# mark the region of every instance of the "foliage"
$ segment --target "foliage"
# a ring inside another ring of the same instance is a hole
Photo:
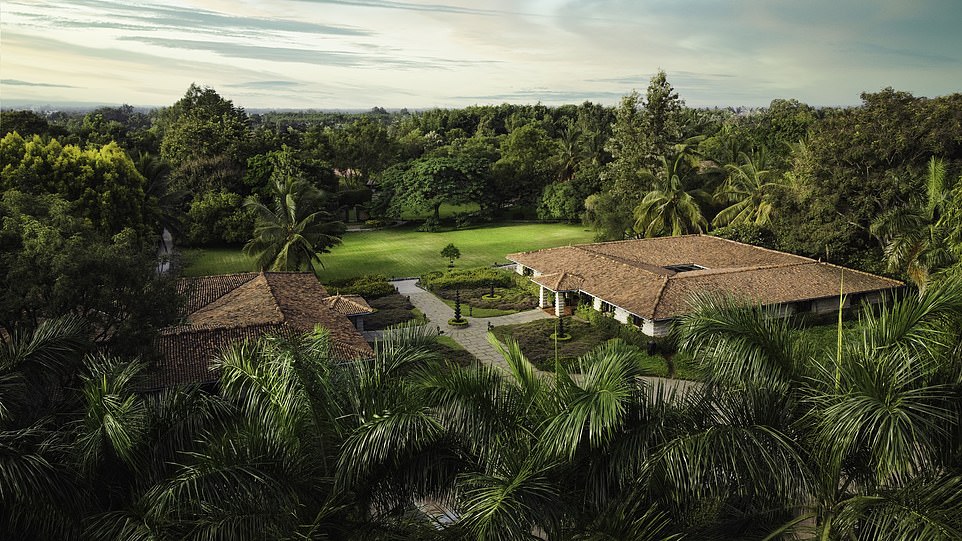
[[[569,183],[553,183],[545,186],[538,208],[538,218],[544,220],[562,220],[572,222],[577,221],[580,217],[584,207],[584,198],[578,198],[575,188]]]
[[[888,88],[876,93],[862,93],[862,106],[828,112],[823,119],[812,125],[809,138],[795,149],[790,175],[802,192],[776,200],[779,213],[773,225],[781,247],[793,252],[872,269],[871,261],[880,269],[881,253],[868,229],[876,217],[911,200],[913,195],[923,192],[924,171],[932,155],[951,163],[962,158],[962,149],[959,145],[958,105],[962,95],[956,94],[932,99],[920,98]]]
[[[406,297],[395,292],[384,296],[370,299],[369,303],[377,312],[364,317],[365,330],[381,330],[414,320],[422,320],[415,312],[415,308]]]
[[[187,217],[186,242],[192,246],[203,246],[244,243],[251,238],[253,234],[255,217],[250,208],[245,208],[243,204],[244,200],[241,195],[228,192],[207,192],[198,196],[191,202]]]
[[[751,223],[744,223],[737,225],[731,225],[714,229],[709,233],[714,236],[765,248],[776,249],[776,240],[771,229]]]
[[[10,133],[0,140],[0,191],[15,190],[32,195],[57,194],[72,205],[72,214],[89,221],[103,235],[117,234],[125,228],[132,228],[141,232],[154,230],[155,211],[144,193],[146,182],[126,153],[115,143],[84,149],[71,145],[62,145],[55,139],[44,140],[38,135],[26,140],[15,133]]]
[[[71,215],[72,206],[59,197],[51,195],[32,196],[8,189],[0,202],[0,287],[5,293],[0,299],[0,326],[10,332],[18,325],[33,328],[45,319],[71,313],[86,317],[92,325],[92,334],[103,346],[128,351],[139,349],[156,329],[172,320],[178,303],[171,278],[156,275],[156,250],[153,243],[146,243],[130,228],[110,237],[101,236],[87,221]]]
[[[273,181],[273,209],[250,197],[244,204],[258,215],[253,236],[244,247],[245,254],[255,259],[256,266],[263,270],[313,270],[316,274],[320,254],[329,252],[330,248],[338,244],[346,226],[335,220],[323,209],[322,202],[324,194],[295,175],[294,170],[275,170]]]
[[[774,172],[768,168],[767,150],[763,147],[757,153],[750,155],[742,153],[740,157],[743,163],[741,165],[727,164],[729,175],[725,183],[716,194],[716,198],[730,205],[717,213],[712,222],[713,226],[748,224],[763,226],[770,224],[773,208],[773,191],[786,188],[786,184],[781,177],[772,178]]]
[[[450,243],[441,250],[440,255],[444,258],[449,260],[449,266],[454,266],[454,260],[460,258],[461,254],[460,250],[452,243]]]
[[[693,175],[684,153],[680,153],[671,160],[661,157],[662,166],[658,171],[657,176],[649,174],[644,175],[652,180],[654,189],[646,194],[638,204],[634,212],[636,220],[633,228],[638,234],[645,237],[664,236],[676,236],[689,233],[700,233],[707,229],[708,225],[699,205],[698,199],[705,199],[704,194],[699,190],[692,190],[686,187],[689,175]]]
[[[345,280],[328,281],[328,287],[338,294],[354,294],[362,296],[368,301],[393,294],[397,291],[394,285],[390,283],[387,276],[380,274],[370,274]]]
[[[459,204],[479,200],[482,190],[480,165],[473,161],[461,158],[435,157],[425,157],[414,161],[405,166],[396,166],[382,174],[380,182],[382,188],[391,195],[390,212],[398,217],[404,208],[431,209],[435,220],[440,221],[439,209],[441,205],[446,202]]]
[[[492,282],[498,287],[511,287],[515,284],[514,274],[503,270],[486,267],[478,268],[442,270],[423,274],[420,279],[421,286],[429,290],[484,288],[489,287]]]
[[[884,254],[889,271],[903,273],[920,289],[924,289],[928,284],[930,276],[958,261],[957,256],[953,253],[948,237],[950,233],[947,212],[951,212],[949,195],[953,187],[947,179],[945,162],[932,157],[929,164],[925,185],[926,199],[917,198],[909,205],[892,209],[878,216],[871,224],[870,231],[884,243]]]

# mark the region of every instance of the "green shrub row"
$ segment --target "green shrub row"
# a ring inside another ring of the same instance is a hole
[[[424,274],[420,279],[422,287],[434,291],[442,289],[461,289],[490,287],[493,281],[495,286],[506,288],[516,285],[512,274],[495,268],[481,267],[471,269],[454,269],[446,271],[436,271]]]
[[[368,301],[396,293],[396,288],[390,283],[385,275],[377,274],[372,274],[346,280],[334,281],[329,282],[327,289],[332,293],[343,294],[354,294],[362,296]]]

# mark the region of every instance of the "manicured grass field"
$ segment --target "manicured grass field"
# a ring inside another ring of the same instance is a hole
[[[394,228],[345,234],[342,244],[323,256],[324,269],[319,272],[321,282],[380,272],[390,277],[415,276],[428,271],[446,268],[447,261],[440,256],[441,248],[452,242],[460,249],[462,256],[456,262],[456,267],[473,267],[508,262],[503,258],[507,253],[590,242],[594,234],[580,225],[559,224],[525,223],[521,224],[497,224],[469,229],[435,233],[418,232],[412,227]],[[252,267],[250,260],[243,255],[239,247],[222,249],[184,250],[185,275],[192,276],[249,271]]]

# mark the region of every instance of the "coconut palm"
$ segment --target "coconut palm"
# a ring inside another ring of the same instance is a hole
[[[147,197],[156,203],[161,235],[165,229],[175,236],[181,236],[183,232],[183,212],[181,207],[187,196],[187,192],[176,190],[171,190],[169,185],[170,167],[158,157],[149,153],[141,152],[134,161],[135,166],[147,182],[144,190]]]
[[[763,146],[759,151],[750,155],[744,153],[740,153],[741,165],[730,164],[726,165],[729,176],[716,194],[716,200],[730,205],[718,213],[712,221],[714,227],[730,225],[751,224],[762,226],[770,222],[773,209],[773,197],[776,191],[785,186],[784,180],[768,167],[767,151]]]
[[[926,287],[932,274],[957,262],[948,239],[951,229],[945,217],[952,187],[947,181],[946,166],[943,160],[931,157],[927,171],[925,199],[917,198],[905,207],[891,209],[883,213],[871,224],[870,232],[882,242],[886,262],[891,272],[903,272],[920,290]]]
[[[701,190],[689,190],[686,184],[694,174],[685,152],[679,152],[671,161],[663,156],[659,157],[661,166],[655,175],[649,172],[642,173],[655,188],[646,194],[634,210],[635,221],[634,228],[637,233],[645,237],[668,235],[674,236],[705,231],[708,225],[702,213],[698,200],[707,198]]]
[[[332,215],[321,208],[323,193],[305,181],[297,178],[290,169],[284,171],[282,167],[277,167],[272,178],[274,201],[273,208],[269,207],[250,196],[244,206],[253,209],[257,220],[253,237],[244,247],[245,254],[254,258],[256,266],[262,270],[317,270],[317,264],[323,265],[319,258],[320,253],[328,253],[330,248],[340,243],[340,237],[345,229],[343,223],[334,220]]]

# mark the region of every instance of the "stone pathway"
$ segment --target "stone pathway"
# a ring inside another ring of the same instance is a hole
[[[459,328],[448,325],[447,321],[454,317],[454,311],[436,296],[416,286],[417,279],[393,281],[400,294],[410,297],[411,303],[424,313],[429,321],[429,325],[440,327],[443,332],[460,344],[482,362],[495,365],[507,370],[508,366],[501,355],[487,340],[488,324],[495,326],[524,323],[551,317],[543,311],[538,309],[502,316],[487,318],[476,318],[463,316],[470,324],[466,327]]]
[[[510,370],[503,357],[487,340],[488,325],[497,326],[523,323],[552,317],[540,308],[508,315],[488,318],[475,318],[462,316],[469,321],[468,327],[458,328],[448,325],[447,321],[454,317],[454,311],[436,296],[416,286],[417,279],[404,279],[391,282],[397,287],[399,294],[410,297],[410,302],[425,314],[429,321],[428,325],[438,327],[476,357],[479,361],[496,366],[505,370]],[[682,396],[697,384],[691,381],[647,376],[645,380],[654,385],[662,384],[669,388],[674,388]],[[367,340],[373,340],[377,335],[365,333]]]

